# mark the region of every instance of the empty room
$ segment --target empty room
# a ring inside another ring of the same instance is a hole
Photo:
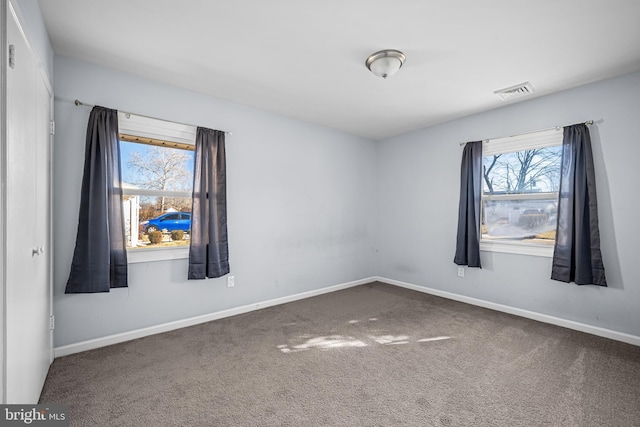
[[[634,165],[640,151],[640,4],[637,0],[335,1],[2,0],[0,251],[1,425],[147,426],[640,426],[640,272],[639,187]]]

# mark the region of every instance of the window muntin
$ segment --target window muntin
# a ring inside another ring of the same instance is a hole
[[[513,137],[491,140],[483,143],[482,243],[552,246],[555,241],[558,195],[562,149],[562,131],[552,130]]]

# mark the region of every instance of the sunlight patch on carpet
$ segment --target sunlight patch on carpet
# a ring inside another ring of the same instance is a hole
[[[385,335],[381,336],[370,336],[370,338],[379,344],[386,345],[394,345],[409,344],[409,337],[405,335],[394,336],[392,335]]]
[[[276,346],[281,352],[286,353],[305,351],[312,349],[319,349],[323,350],[348,347],[366,347],[367,344],[353,337],[338,335],[332,335],[328,336],[321,336],[308,339],[302,344],[292,346],[284,345]]]
[[[451,337],[445,336],[438,336],[440,337],[427,338],[419,339],[418,342],[430,342],[435,341],[446,340],[451,339]]]

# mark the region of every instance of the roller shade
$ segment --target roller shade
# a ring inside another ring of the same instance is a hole
[[[554,129],[514,136],[492,139],[483,142],[482,152],[484,156],[493,155],[525,150],[531,150],[541,148],[545,148],[562,144],[563,136],[563,128]]]

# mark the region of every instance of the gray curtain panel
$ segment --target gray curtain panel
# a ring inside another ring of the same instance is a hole
[[[594,284],[607,287],[600,246],[595,177],[589,130],[585,123],[564,127],[560,189],[558,211],[557,235],[554,250],[551,279],[565,282],[574,282],[578,285]]]
[[[123,211],[117,111],[97,106],[91,110],[87,129],[84,170],[76,242],[69,278],[64,293],[86,293],[109,292],[110,288],[128,287],[128,272],[125,233],[123,219]]]
[[[226,201],[226,170],[225,147],[225,132],[198,127],[196,132],[194,177],[189,259],[188,279],[200,279],[220,277],[229,273]]]
[[[481,197],[482,193],[482,141],[466,143],[462,158],[457,238],[456,252],[454,259],[454,264],[481,268],[480,252]]]

